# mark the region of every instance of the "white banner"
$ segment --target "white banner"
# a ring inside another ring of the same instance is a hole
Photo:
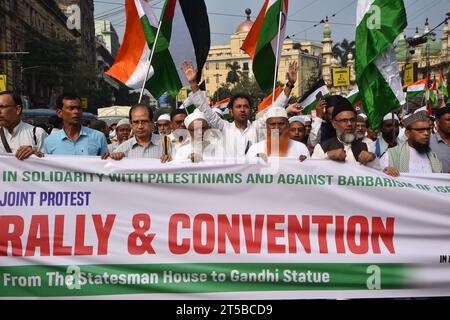
[[[450,296],[450,175],[438,174],[428,176],[407,174],[394,178],[366,167],[319,160],[304,161],[284,160],[270,167],[258,164],[209,164],[171,163],[162,165],[158,161],[142,159],[138,160],[105,161],[92,157],[50,157],[20,161],[11,156],[0,156],[0,298],[32,298],[75,297],[91,298],[246,299],[350,298],[430,296]]]

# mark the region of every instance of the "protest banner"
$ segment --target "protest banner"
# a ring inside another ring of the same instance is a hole
[[[349,298],[448,296],[450,292],[450,178],[445,174],[424,175],[404,174],[396,179],[367,167],[321,160],[280,160],[277,166],[260,164],[205,163],[193,164],[185,162],[161,165],[159,161],[146,159],[114,161],[90,157],[44,157],[19,161],[12,156],[0,156],[0,298],[61,298],[208,299],[260,299]]]

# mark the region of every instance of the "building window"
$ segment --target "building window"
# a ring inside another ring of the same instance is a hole
[[[244,62],[243,65],[243,71],[249,71],[249,66],[248,62]]]
[[[209,63],[207,62],[205,66],[206,70],[209,70]]]
[[[219,70],[219,63],[216,63],[216,70]]]
[[[210,80],[207,76],[206,80],[206,84],[209,84],[210,82]]]

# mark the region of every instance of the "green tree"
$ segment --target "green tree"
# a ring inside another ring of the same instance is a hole
[[[236,62],[226,64],[226,68],[230,70],[227,75],[226,82],[234,84],[239,82],[241,73],[240,72],[241,67],[240,67],[239,63],[235,61]]]
[[[345,38],[342,42],[338,43],[335,44],[332,49],[333,56],[340,62],[341,66],[346,66],[347,62],[347,57],[350,52],[354,55],[355,55],[355,41],[349,41]]]

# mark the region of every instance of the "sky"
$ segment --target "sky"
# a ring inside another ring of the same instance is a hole
[[[322,42],[323,24],[318,23],[328,15],[332,31],[332,38],[334,43],[342,41],[343,39],[354,40],[355,35],[356,5],[358,0],[290,0],[289,4],[288,23],[287,35],[299,41]],[[212,45],[229,44],[231,35],[245,18],[245,9],[249,7],[252,11],[252,19],[254,21],[265,0],[205,0],[209,15],[212,36]],[[436,26],[446,18],[446,14],[449,10],[449,0],[404,0],[409,25],[405,31],[407,37],[414,36],[415,28],[419,26],[419,31],[423,33],[425,18],[429,18],[430,29]],[[122,42],[125,29],[125,0],[94,0],[96,20],[111,20]],[[160,15],[164,0],[150,0],[156,15]],[[442,26],[435,31],[440,39],[442,32]]]

